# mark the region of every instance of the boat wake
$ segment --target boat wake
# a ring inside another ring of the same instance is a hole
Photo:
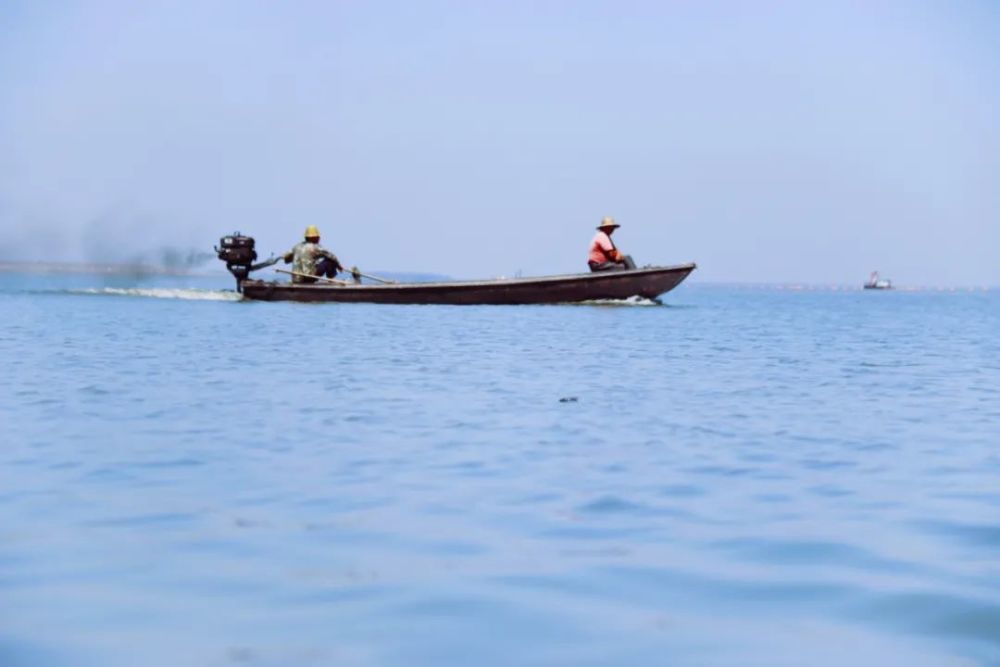
[[[656,299],[650,299],[638,296],[635,296],[624,299],[596,299],[579,302],[574,305],[591,305],[629,307],[638,307],[661,306],[662,302]]]
[[[188,288],[123,288],[106,287],[102,288],[71,289],[61,292],[78,295],[97,296],[137,297],[148,298],[209,301],[238,301],[242,299],[242,295],[234,291],[222,290],[211,290]]]

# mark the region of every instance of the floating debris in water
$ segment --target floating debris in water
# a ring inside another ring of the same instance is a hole
[[[568,397],[561,397],[558,402],[565,403],[576,402],[578,401],[578,397],[572,396]]]

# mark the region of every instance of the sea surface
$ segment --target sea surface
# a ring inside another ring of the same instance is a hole
[[[270,304],[239,302],[227,279],[1,274],[0,287],[0,664],[4,667],[90,666],[537,665],[1000,665],[1000,292],[789,289],[685,284],[656,304],[503,307]]]

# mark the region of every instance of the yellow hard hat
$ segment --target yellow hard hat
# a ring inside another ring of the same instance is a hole
[[[611,217],[604,217],[601,222],[597,229],[612,228],[617,228],[621,226],[615,222],[615,220]]]
[[[305,238],[318,238],[321,236],[318,228],[314,225],[309,225],[306,229],[304,235]]]

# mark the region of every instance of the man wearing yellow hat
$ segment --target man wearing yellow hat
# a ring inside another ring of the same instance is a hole
[[[336,255],[320,246],[320,233],[316,226],[310,224],[304,232],[304,241],[296,245],[289,251],[282,256],[284,262],[293,264],[292,268],[293,272],[292,281],[296,283],[315,283],[316,279],[307,276],[334,278],[338,271],[344,270]]]
[[[610,217],[604,217],[597,229],[597,233],[591,241],[588,257],[588,264],[592,272],[633,269],[637,267],[631,257],[620,253],[611,239],[614,230],[621,226]]]

